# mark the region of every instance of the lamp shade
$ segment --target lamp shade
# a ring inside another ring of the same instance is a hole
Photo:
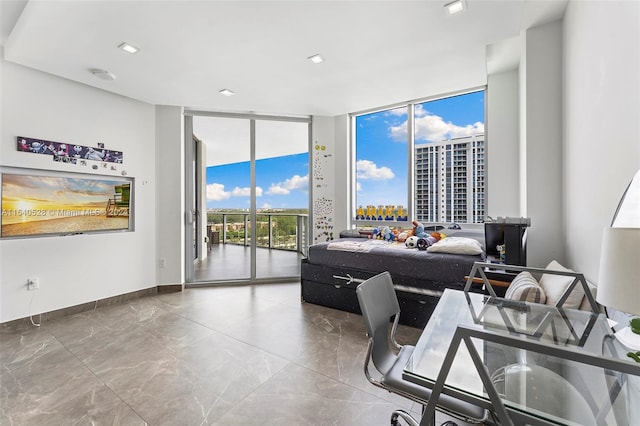
[[[603,234],[598,287],[597,294],[597,301],[604,306],[611,307],[624,312],[640,315],[640,228],[626,228],[612,227],[604,229]]]

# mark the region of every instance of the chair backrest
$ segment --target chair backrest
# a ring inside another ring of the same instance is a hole
[[[356,292],[369,337],[372,341],[372,350],[371,357],[376,369],[383,374],[387,372],[395,360],[396,356],[389,345],[390,321],[391,317],[400,313],[400,308],[389,272],[383,272],[363,282],[356,288]]]

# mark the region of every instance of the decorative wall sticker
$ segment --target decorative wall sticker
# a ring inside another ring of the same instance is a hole
[[[23,152],[48,155],[53,156],[54,161],[77,164],[79,159],[115,163],[123,163],[123,151],[106,150],[103,143],[99,143],[97,148],[88,146],[76,145],[71,146],[65,143],[49,141],[25,137],[21,136],[17,136],[17,150]]]
[[[335,239],[333,234],[334,228],[333,221],[334,209],[333,200],[322,197],[314,200],[314,239],[316,242],[325,241],[329,241]]]
[[[334,228],[335,206],[333,195],[333,169],[334,167],[332,155],[328,147],[320,143],[316,142],[314,145],[313,158],[312,174],[314,189],[313,193],[314,197],[313,202],[313,243],[334,240]]]

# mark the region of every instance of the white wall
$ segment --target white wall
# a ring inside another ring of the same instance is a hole
[[[155,119],[153,106],[0,60],[0,108],[0,165],[7,166],[95,173],[90,167],[55,163],[50,156],[23,153],[16,150],[16,135],[83,145],[96,145],[99,141],[109,148],[123,150],[125,162],[117,172],[100,168],[101,174],[119,174],[122,170],[135,179],[134,191],[135,203],[135,232],[0,240],[0,322],[7,321],[156,286],[155,261],[156,240],[155,191]],[[40,291],[26,292],[26,278],[36,276],[40,278]]]
[[[311,189],[309,245],[338,238],[341,229],[336,226],[336,186],[344,184],[337,175],[336,164],[337,159],[335,143],[335,130],[333,117],[314,116],[312,120],[312,140],[309,158],[311,165],[311,174],[310,185]]]
[[[520,64],[526,69],[521,75],[520,84],[525,88],[526,94],[520,113],[525,116],[520,123],[525,125],[521,146],[525,155],[524,175],[525,205],[522,214],[531,218],[531,226],[528,231],[527,264],[531,266],[540,267],[546,266],[550,260],[564,261],[562,208],[563,200],[562,163],[562,21],[556,21],[526,30],[524,52],[527,59]]]
[[[184,207],[185,203],[184,192],[184,122],[182,114],[182,108],[171,106],[157,106],[155,118],[157,140],[156,159],[156,182],[158,190],[158,196],[156,202],[156,212],[158,224],[157,235],[157,258],[155,264],[158,268],[157,281],[158,285],[170,285],[183,284],[185,279],[184,262]],[[161,268],[161,260],[165,262]]]
[[[493,218],[502,217],[521,217],[519,198],[519,146],[518,69],[488,75],[487,90],[487,122],[486,126],[487,144],[487,191],[488,195],[487,204],[487,214]]]
[[[564,30],[564,137],[565,141],[563,159],[565,243],[567,250],[567,264],[584,273],[588,280],[597,282],[602,228],[609,225],[624,189],[640,166],[640,2],[612,2],[570,2],[565,15]]]

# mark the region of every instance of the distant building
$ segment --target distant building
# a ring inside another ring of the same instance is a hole
[[[483,223],[485,216],[486,189],[485,176],[485,143],[483,133],[473,136],[453,139],[440,142],[415,145],[416,177],[416,189],[415,206],[418,221],[426,222],[461,223]]]

